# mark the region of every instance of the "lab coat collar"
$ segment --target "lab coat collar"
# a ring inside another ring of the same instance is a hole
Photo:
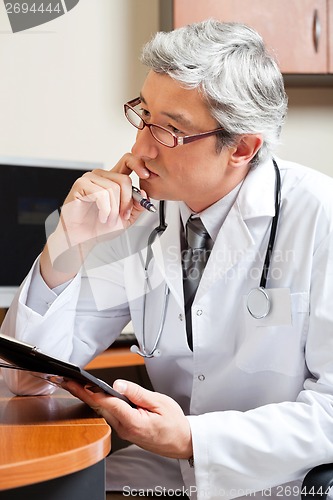
[[[270,160],[249,171],[246,177],[235,202],[226,218],[218,235],[199,287],[196,300],[200,298],[209,288],[240,260],[246,250],[253,245],[254,241],[246,223],[247,220],[258,217],[273,217],[275,212],[275,173],[273,164]],[[167,201],[166,206],[166,220],[168,224],[167,228],[161,236],[154,241],[152,248],[155,260],[177,302],[183,308],[183,290],[181,261],[180,257],[181,253],[180,238],[181,225],[178,202]]]
[[[219,232],[196,294],[195,301],[199,301],[202,296],[213,286],[215,282],[225,277],[226,273],[242,259],[246,252],[254,243],[254,237],[248,226],[249,219],[262,218],[262,223],[257,228],[261,225],[262,234],[265,234],[267,227],[267,217],[269,220],[275,215],[275,172],[272,160],[270,160],[255,168],[250,170],[245,179],[234,204],[231,208]]]
[[[257,217],[268,216],[273,217],[275,213],[275,184],[276,182],[274,166],[271,158],[250,170],[246,177],[238,195],[235,205],[237,205],[244,220],[251,219]]]

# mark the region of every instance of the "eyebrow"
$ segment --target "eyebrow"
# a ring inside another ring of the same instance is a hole
[[[161,114],[188,128],[193,128],[193,123],[181,113],[179,113],[163,112],[162,110]],[[140,98],[143,103],[147,106],[149,106],[148,105],[145,99],[141,93],[140,94]]]

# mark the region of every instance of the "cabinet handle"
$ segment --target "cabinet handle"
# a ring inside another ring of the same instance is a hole
[[[318,52],[319,48],[319,44],[321,33],[321,25],[319,17],[319,14],[317,9],[315,9],[313,19],[313,40],[315,51],[316,52]]]

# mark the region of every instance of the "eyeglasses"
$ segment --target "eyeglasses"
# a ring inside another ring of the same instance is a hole
[[[147,126],[153,138],[161,144],[170,148],[173,148],[179,145],[183,145],[218,133],[224,130],[223,128],[218,128],[214,130],[193,135],[185,136],[178,136],[174,133],[166,128],[155,124],[147,123],[137,110],[135,108],[141,104],[142,100],[138,97],[128,102],[124,105],[124,112],[126,117],[131,124],[138,129],[142,130]]]

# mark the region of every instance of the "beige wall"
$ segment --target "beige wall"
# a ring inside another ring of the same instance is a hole
[[[0,155],[13,155],[95,161],[101,161],[111,165],[125,152],[129,150],[135,135],[134,130],[123,117],[122,104],[137,95],[146,74],[138,61],[141,46],[158,28],[158,1],[152,0],[80,0],[79,4],[67,14],[49,23],[29,31],[12,34],[3,4],[0,4]]]
[[[333,157],[332,153],[333,141],[333,86],[329,87],[287,88],[289,103],[289,109],[287,119],[281,135],[281,145],[278,151],[279,155],[283,158],[295,161],[317,169],[329,175],[333,176]]]
[[[105,162],[107,166],[112,166],[123,153],[129,150],[135,134],[123,117],[122,106],[124,101],[136,96],[144,78],[145,70],[138,62],[140,47],[158,28],[159,0],[80,0],[79,4],[66,15],[40,27],[22,33],[12,34],[3,4],[0,4],[0,156],[8,155]],[[282,136],[282,144],[278,152],[280,156],[302,162],[333,175],[331,145],[333,134],[333,88],[288,89],[290,100],[290,111]]]

